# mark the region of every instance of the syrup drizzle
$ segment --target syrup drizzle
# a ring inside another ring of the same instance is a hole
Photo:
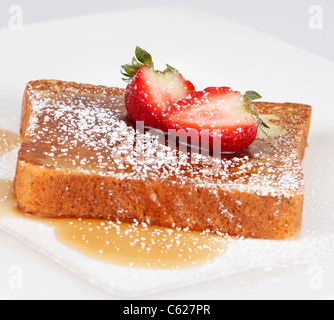
[[[150,269],[179,269],[192,267],[207,263],[213,260],[224,253],[227,248],[229,238],[211,233],[201,232],[188,232],[180,230],[116,222],[94,219],[61,219],[41,218],[25,214],[17,209],[17,204],[13,190],[13,180],[0,180],[0,218],[12,218],[27,219],[48,225],[54,229],[57,239],[62,243],[88,257],[104,262],[123,266]],[[19,136],[10,132],[1,130],[0,150],[6,150],[1,155],[17,147],[20,142]]]
[[[180,231],[172,229],[113,222],[106,220],[82,219],[57,219],[41,218],[24,214],[16,208],[16,201],[13,192],[13,180],[0,180],[0,218],[14,218],[27,219],[46,224],[53,228],[58,240],[67,246],[91,258],[113,264],[132,267],[154,269],[181,269],[200,265],[211,261],[223,254],[227,247],[228,239],[222,236],[206,233]]]

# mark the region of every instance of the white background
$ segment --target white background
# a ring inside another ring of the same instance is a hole
[[[257,29],[263,32],[318,54],[334,61],[334,1],[330,0],[226,0],[106,0],[85,1],[81,0],[59,0],[55,1],[45,0],[0,0],[0,27],[8,26],[9,15],[8,11],[11,5],[20,5],[23,9],[23,23],[29,23],[93,13],[103,12],[113,10],[164,5],[183,5],[196,8],[213,13]],[[323,29],[311,30],[309,24],[310,15],[309,9],[314,5],[322,7],[323,13]],[[149,30],[140,30],[136,30],[139,36],[141,32],[149,32]],[[125,27],[130,23],[124,20],[124,25],[119,27]]]

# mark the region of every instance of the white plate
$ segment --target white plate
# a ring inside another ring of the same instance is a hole
[[[324,59],[243,26],[214,15],[181,7],[156,8],[121,11],[24,26],[23,30],[0,29],[1,51],[0,107],[1,123],[9,125],[8,119],[18,120],[23,90],[26,83],[31,80],[46,78],[125,87],[120,75],[120,66],[132,58],[135,46],[139,45],[151,52],[159,68],[166,62],[181,70],[184,76],[192,80],[198,89],[214,85],[227,85],[242,92],[250,89],[259,91],[266,101],[307,103],[314,107],[308,150],[304,161],[306,188],[304,220],[303,230],[297,238],[286,241],[243,240],[232,242],[225,255],[210,264],[193,269],[177,271],[161,271],[143,270],[121,267],[92,260],[58,242],[51,229],[36,223],[12,219],[0,220],[0,229],[23,242],[22,251],[26,245],[45,256],[47,263],[56,264],[60,269],[46,271],[42,265],[41,270],[55,276],[49,280],[48,287],[57,286],[58,275],[66,272],[67,281],[74,281],[73,274],[114,297],[143,297],[153,293],[168,291],[163,297],[219,298],[228,296],[229,292],[237,297],[265,279],[282,279],[284,285],[277,294],[278,298],[290,298],[292,293],[303,297],[307,293],[317,297],[330,297],[333,293],[333,246],[334,207],[333,194],[334,187],[333,112],[334,101],[333,88],[334,64]],[[11,246],[3,243],[0,249],[2,264],[6,262]],[[262,291],[254,291],[253,299],[260,296],[271,297]],[[192,284],[203,291],[180,289]],[[0,159],[0,165],[7,165],[8,161],[4,157]],[[22,264],[27,263],[23,254]],[[0,296],[8,293],[5,289]],[[11,291],[10,296],[18,297]]]

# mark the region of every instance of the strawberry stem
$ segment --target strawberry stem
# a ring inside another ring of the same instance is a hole
[[[121,74],[126,77],[121,79],[125,81],[128,82],[132,80],[132,79],[143,66],[147,66],[153,69],[154,67],[152,56],[146,51],[138,46],[136,46],[135,53],[135,57],[133,57],[131,64],[126,64],[121,66]]]
[[[135,52],[135,56],[132,60],[131,64],[126,64],[121,66],[121,74],[126,77],[121,79],[127,82],[131,81],[132,79],[143,66],[147,66],[153,69],[154,71],[154,65],[152,57],[147,51],[138,46],[136,46]],[[166,70],[162,73],[169,71],[174,72],[179,72],[174,68],[167,64],[167,66]],[[160,71],[155,71],[158,72]]]
[[[165,71],[167,70],[175,72],[179,72],[177,69],[167,64],[166,63],[167,69]]]
[[[150,54],[146,51],[138,46],[137,45],[135,52],[136,57],[138,61],[145,65],[149,66],[153,68],[154,66],[152,58]]]

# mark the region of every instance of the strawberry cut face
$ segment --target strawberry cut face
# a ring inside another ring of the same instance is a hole
[[[249,111],[247,102],[244,96],[238,92],[234,91],[227,87],[212,87],[200,92],[195,92],[189,97],[178,102],[174,105],[165,121],[166,130],[174,129],[174,134],[178,130],[184,130],[193,134],[195,129],[198,133],[199,137],[198,142],[208,139],[210,148],[218,144],[221,152],[234,153],[245,150],[256,138],[258,127],[258,122],[255,116]],[[187,136],[187,143],[191,143]]]
[[[178,101],[184,98],[189,94],[189,88],[191,93],[193,91],[193,87],[189,86],[180,74],[172,71],[168,71],[164,73],[156,72],[152,71],[149,67],[144,67],[142,71],[141,80],[145,82],[142,85],[142,91],[148,102],[152,104],[156,104],[156,107],[162,112],[166,112],[173,103]]]
[[[176,103],[175,108],[180,112],[171,112],[170,116],[171,122],[183,127],[187,127],[201,129],[219,129],[232,130],[238,127],[243,127],[254,123],[254,116],[249,112],[245,106],[244,96],[237,92],[226,92],[223,96],[219,96],[219,91],[215,94],[210,93],[215,91],[206,89],[205,91],[193,94],[187,99],[185,99]]]
[[[178,101],[183,99],[193,92],[195,89],[191,82],[184,79],[180,73],[171,70],[167,70],[163,72],[155,71],[151,68],[147,66],[143,66],[138,72],[126,88],[125,99],[125,104],[130,118],[135,121],[143,121],[145,126],[149,127],[160,128],[163,119],[166,113],[173,104]]]

